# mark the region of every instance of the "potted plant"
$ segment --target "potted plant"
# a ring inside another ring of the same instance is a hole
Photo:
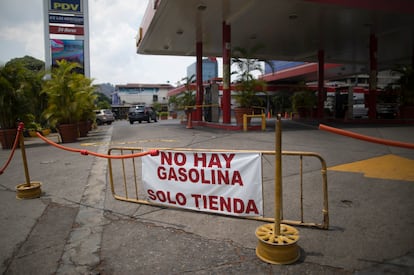
[[[400,116],[403,118],[410,118],[410,119],[414,118],[414,69],[410,66],[400,66],[392,71],[395,74],[399,74],[400,77],[395,84],[399,86],[401,94],[400,104]]]
[[[253,73],[264,73],[259,59],[254,57],[255,53],[263,46],[259,45],[248,50],[240,47],[235,47],[233,50],[232,64],[236,64],[237,70],[231,73],[233,74],[237,74],[237,82],[235,89],[237,93],[233,96],[237,105],[234,109],[237,124],[243,124],[243,114],[252,114],[255,106],[260,106],[262,103],[262,99],[257,94],[258,91],[266,92],[266,82],[255,77]],[[263,61],[268,64],[273,68],[273,65],[264,59]],[[248,118],[248,122],[250,122],[250,118]]]
[[[74,87],[77,91],[75,96],[79,106],[80,112],[78,124],[79,137],[86,137],[88,133],[92,128],[92,124],[95,120],[96,116],[94,109],[95,109],[95,100],[97,99],[97,95],[95,93],[95,88],[92,84],[92,80],[87,78],[80,74],[74,75],[75,81]]]
[[[78,136],[78,123],[84,110],[91,105],[89,99],[85,100],[90,95],[91,87],[91,81],[86,80],[84,76],[75,72],[81,65],[63,60],[57,62],[59,67],[52,69],[51,79],[45,82],[42,92],[48,95],[48,105],[43,114],[50,124],[57,127],[63,143],[73,142],[77,140]]]
[[[302,90],[304,91],[299,91],[294,93],[291,98],[292,106],[294,112],[298,113],[300,118],[304,117],[308,117],[312,115],[312,110],[317,102],[317,99],[315,95],[312,91],[308,90]]]
[[[28,134],[24,136],[32,137],[36,137],[37,136],[36,134],[37,132],[42,130],[41,124],[36,122],[35,120],[35,116],[33,114],[29,114],[28,117],[30,121],[28,122],[30,123],[25,124],[25,133],[27,133]]]
[[[195,91],[192,89],[191,85],[195,77],[195,75],[190,76],[192,77],[186,77],[181,80],[186,82],[184,84],[186,91],[183,93],[175,97],[170,98],[169,101],[172,104],[178,108],[176,109],[184,110],[185,113],[187,117],[187,122],[189,119],[189,115],[193,112],[196,101],[195,95]]]
[[[24,120],[28,107],[28,101],[26,98],[25,92],[28,86],[25,75],[25,68],[18,64],[7,64],[4,66],[0,67],[0,140],[3,149],[8,149],[12,148],[17,132],[17,124],[18,120]]]
[[[167,120],[168,118],[168,112],[163,112],[165,111],[159,113],[159,115],[161,120]]]
[[[170,116],[174,119],[176,119],[178,115],[177,116],[177,111],[176,111],[178,103],[176,94],[175,96],[170,96],[168,99],[168,107]]]

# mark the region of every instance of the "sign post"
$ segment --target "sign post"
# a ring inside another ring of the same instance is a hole
[[[53,65],[56,65],[56,61],[64,59],[70,62],[76,62],[80,64],[83,69],[79,72],[90,78],[90,63],[89,40],[88,0],[43,0],[44,20],[44,33],[45,55],[45,60],[46,70],[50,70]]]

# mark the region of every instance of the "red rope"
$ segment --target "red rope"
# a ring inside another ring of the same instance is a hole
[[[414,149],[414,144],[412,143],[408,143],[402,142],[383,139],[379,138],[371,137],[344,130],[331,127],[321,124],[320,124],[318,129],[328,131],[337,134],[347,136],[353,138],[362,140],[375,143],[391,146],[400,147],[411,149]]]
[[[157,150],[152,150],[133,154],[121,155],[112,155],[102,154],[91,151],[66,147],[58,144],[46,138],[39,133],[36,133],[39,138],[40,138],[47,143],[60,149],[72,152],[76,152],[81,154],[82,155],[90,155],[98,157],[106,158],[111,159],[122,159],[140,157],[147,155],[155,156],[158,155],[159,151]]]
[[[4,173],[4,172],[8,166],[12,159],[14,154],[17,147],[17,145],[19,141],[20,134],[24,127],[24,125],[23,123],[19,123],[18,130],[17,128],[17,133],[15,138],[11,152],[9,156],[9,157],[6,162],[0,170],[0,175]]]

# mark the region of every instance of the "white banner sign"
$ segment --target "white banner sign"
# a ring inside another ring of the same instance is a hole
[[[262,174],[260,153],[210,152],[212,153],[196,152],[160,151],[157,156],[143,156],[142,161],[142,174],[144,187],[147,200],[155,203],[201,211],[240,216],[263,216]]]

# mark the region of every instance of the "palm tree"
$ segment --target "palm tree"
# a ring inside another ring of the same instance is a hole
[[[259,50],[264,47],[261,45],[257,45],[249,49],[239,47],[235,47],[232,52],[233,57],[232,62],[236,67],[238,71],[233,71],[232,74],[237,74],[237,81],[236,88],[237,94],[233,95],[238,106],[235,108],[236,120],[238,124],[242,124],[242,120],[243,114],[252,113],[255,106],[259,106],[263,103],[261,99],[257,94],[257,91],[265,92],[267,84],[264,80],[256,78],[254,74],[257,73],[263,74],[263,70],[261,62],[265,62],[267,64],[273,69],[273,64],[266,60],[260,60],[255,56]]]
[[[48,98],[48,105],[44,113],[45,118],[49,120],[52,125],[77,123],[81,118],[82,112],[85,108],[85,104],[90,105],[90,100],[85,98],[92,95],[93,89],[91,85],[91,81],[80,74],[74,72],[75,69],[80,68],[80,64],[68,62],[64,60],[58,62],[58,67],[53,69],[52,72],[51,79],[45,82],[42,92],[42,94],[46,94]]]
[[[195,92],[191,87],[192,83],[194,82],[195,76],[194,74],[189,77],[186,77],[181,80],[186,82],[184,84],[186,90],[178,99],[179,105],[187,111],[193,109],[196,102],[195,96]]]
[[[81,74],[74,72],[81,66],[78,64],[65,61],[67,60],[58,61],[58,67],[52,70],[51,79],[45,82],[42,93],[46,94],[48,98],[48,105],[44,113],[45,118],[48,119],[51,124],[59,127],[62,136],[62,130],[63,125],[72,125],[71,128],[77,128],[77,123],[83,119],[87,118],[91,118],[94,107],[94,101],[96,97],[94,94],[94,88],[92,85],[92,80],[86,78]],[[73,142],[73,137],[67,141],[62,137],[63,142]]]

